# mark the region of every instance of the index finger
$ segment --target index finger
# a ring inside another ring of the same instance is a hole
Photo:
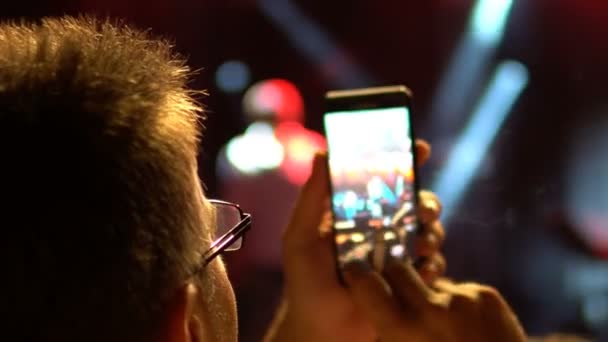
[[[392,290],[394,295],[401,303],[403,308],[406,308],[415,312],[424,312],[428,309],[429,305],[430,289],[424,283],[413,267],[409,262],[402,263],[392,259],[388,264],[384,274]]]

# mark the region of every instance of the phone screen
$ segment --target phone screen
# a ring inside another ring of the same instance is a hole
[[[338,111],[329,112],[323,117],[328,142],[330,175],[332,191],[332,206],[334,217],[334,235],[339,267],[341,268],[353,261],[362,262],[377,270],[382,270],[388,257],[404,260],[408,254],[408,234],[412,234],[417,228],[414,158],[414,143],[411,136],[409,108],[405,107],[389,107],[360,110]]]

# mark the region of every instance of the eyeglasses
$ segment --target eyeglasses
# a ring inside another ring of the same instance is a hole
[[[245,234],[251,227],[252,220],[250,213],[244,213],[240,207],[236,204],[218,200],[208,200],[215,207],[216,223],[216,230],[213,242],[208,251],[203,254],[203,267],[210,263],[215,257],[225,252],[238,250],[243,246]]]

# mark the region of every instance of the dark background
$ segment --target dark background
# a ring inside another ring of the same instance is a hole
[[[599,208],[608,208],[608,196],[601,191],[608,182],[608,173],[602,179],[601,164],[608,146],[605,140],[592,141],[595,151],[572,162],[576,144],[587,136],[581,128],[602,123],[608,114],[608,3],[604,0],[516,0],[503,39],[492,57],[491,66],[505,59],[516,59],[528,68],[530,79],[528,86],[516,103],[485,159],[482,168],[453,219],[445,223],[449,235],[444,249],[448,260],[448,275],[457,279],[487,282],[499,288],[513,306],[531,334],[545,334],[558,331],[584,334],[607,340],[608,310],[608,246],[591,248],[567,211],[572,187],[588,188]],[[0,5],[0,19],[12,19],[84,13],[123,18],[129,23],[175,41],[177,50],[188,56],[192,68],[202,69],[192,86],[209,90],[210,96],[203,100],[209,111],[201,158],[201,175],[212,198],[219,195],[215,167],[216,154],[230,138],[242,132],[247,124],[240,110],[241,94],[224,94],[215,84],[215,70],[226,60],[239,59],[250,67],[252,82],[276,77],[290,80],[302,91],[306,107],[306,126],[321,132],[322,94],[334,86],[331,79],[299,52],[283,32],[264,16],[255,0],[82,0],[78,1],[58,0],[39,1],[24,0]],[[405,83],[415,92],[414,124],[419,137],[449,146],[467,121],[466,115],[444,132],[430,129],[430,110],[436,88],[466,28],[474,1],[456,0],[407,1],[403,0],[368,1],[358,0],[296,0],[295,5],[336,43],[351,61],[362,67],[373,79],[369,85]],[[448,152],[439,148],[433,159],[420,172],[421,183],[427,187],[445,161]],[[580,165],[596,170],[597,177],[574,177],[567,171]],[[608,223],[605,219],[595,229],[608,230]],[[246,330],[242,339],[257,335]],[[480,94],[484,83],[477,86]]]

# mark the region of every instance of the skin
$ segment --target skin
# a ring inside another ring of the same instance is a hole
[[[375,341],[378,335],[372,323],[353,299],[351,291],[339,283],[336,274],[332,238],[326,233],[330,231],[329,208],[329,185],[326,153],[318,153],[314,159],[312,176],[304,186],[283,239],[283,253],[285,282],[285,301],[284,306],[277,316],[277,320],[267,337],[267,341]],[[423,233],[417,237],[417,252],[427,257],[427,262],[421,265],[420,270],[422,277],[430,283],[445,270],[445,262],[438,252],[444,237],[444,232],[438,219],[441,207],[434,195],[428,192],[421,192],[418,211],[423,228]],[[419,140],[416,144],[417,165],[422,165],[430,155],[430,146]]]
[[[525,341],[523,331],[506,303],[494,289],[476,284],[456,284],[436,278],[445,271],[445,262],[438,251],[445,235],[438,220],[441,208],[439,201],[430,193],[421,191],[418,211],[424,232],[416,238],[417,252],[428,258],[416,272],[409,264],[390,264],[383,275],[353,267],[345,273],[348,289],[339,283],[336,276],[332,242],[330,237],[329,192],[326,153],[318,153],[314,159],[312,175],[303,188],[283,238],[283,254],[285,281],[284,302],[266,338],[267,341],[467,341]],[[163,342],[217,341],[237,341],[236,309],[234,295],[221,260],[217,258],[207,269],[215,285],[211,298],[198,287],[194,281],[190,281],[177,291],[166,316]],[[425,142],[416,142],[418,165],[423,164],[430,154],[430,147]],[[208,204],[205,199],[201,204],[201,225],[211,216],[204,213]]]
[[[194,342],[203,341],[232,342],[238,340],[238,330],[236,304],[234,292],[229,280],[223,260],[219,256],[206,266],[205,271],[212,288],[211,293],[206,292],[198,284],[205,280],[190,279],[176,291],[169,305],[160,334],[159,342]],[[194,201],[199,213],[200,227],[213,227],[213,207],[204,195],[201,190]],[[198,189],[202,189],[196,170],[192,172],[193,185]],[[210,240],[211,231],[205,229],[202,233],[208,235],[206,241]]]
[[[445,263],[438,251],[444,236],[439,219],[441,205],[435,196],[427,192],[420,193],[419,216],[425,232],[416,240],[419,252],[429,259],[421,266],[419,275],[410,264],[392,263],[383,275],[355,265],[346,272],[347,289],[339,284],[335,273],[331,238],[325,232],[330,221],[326,219],[329,208],[327,157],[322,153],[315,157],[311,179],[305,184],[284,237],[285,302],[266,341],[493,341],[525,341],[526,337],[520,325],[510,309],[497,291],[489,287],[476,284],[454,284],[448,281],[435,279],[445,270]],[[419,166],[430,156],[430,148],[428,144],[418,141],[416,145]]]
[[[381,341],[468,341],[479,342],[486,341],[511,342],[528,341],[523,330],[508,305],[496,290],[487,286],[476,284],[455,284],[445,280],[437,281],[432,289],[425,285],[410,264],[394,263],[388,266],[384,275],[353,268],[347,274],[346,278],[350,288],[353,300],[371,323],[377,333],[377,339]]]

